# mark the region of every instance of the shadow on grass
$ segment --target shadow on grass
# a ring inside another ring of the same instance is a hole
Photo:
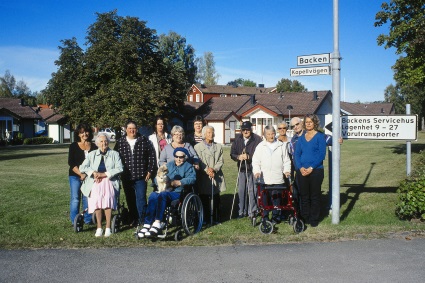
[[[392,152],[396,154],[406,154],[406,145],[404,144],[400,144],[400,145],[389,147],[385,147],[392,149]],[[411,146],[411,152],[414,153],[418,153],[423,150],[425,150],[425,144],[418,144],[412,143]]]
[[[340,207],[348,202],[347,207],[341,215],[340,220],[342,221],[347,218],[353,209],[357,201],[359,200],[360,194],[365,193],[395,193],[398,187],[366,187],[366,184],[369,178],[374,166],[376,163],[372,162],[369,171],[365,178],[364,182],[361,184],[343,184],[342,187],[348,188],[345,193],[340,194]],[[329,195],[328,198],[329,200]]]

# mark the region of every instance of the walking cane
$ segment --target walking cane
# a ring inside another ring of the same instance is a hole
[[[231,220],[233,212],[234,205],[235,201],[236,193],[238,187],[239,179],[239,175],[242,163],[242,162],[241,160],[239,166],[238,170],[238,174],[237,178],[236,183],[234,194],[232,205],[230,213],[230,219],[228,220]]]
[[[211,178],[211,202],[210,206],[211,206],[210,210],[211,214],[211,226],[213,225],[213,221],[214,205],[214,199],[213,201],[214,195],[214,178]]]

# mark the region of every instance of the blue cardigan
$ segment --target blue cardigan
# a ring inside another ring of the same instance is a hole
[[[312,167],[314,169],[319,168],[323,168],[323,161],[326,155],[326,142],[324,134],[318,131],[315,136],[308,142],[305,138],[305,134],[302,135],[298,140],[297,144],[295,148],[295,154],[294,159],[296,168],[299,169],[303,167],[306,168]]]
[[[196,181],[196,173],[194,168],[190,163],[186,161],[182,164],[180,166],[176,166],[175,162],[173,161],[167,163],[167,167],[169,172],[167,175],[170,179],[171,180],[178,180],[181,182],[181,186],[174,189],[174,192],[176,192],[180,193],[183,189],[184,186],[190,185],[194,185]]]

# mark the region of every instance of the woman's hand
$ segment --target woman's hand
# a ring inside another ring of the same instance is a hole
[[[260,178],[261,174],[262,173],[256,173],[254,176],[255,180],[256,179]]]
[[[300,170],[300,171],[302,175],[303,176],[307,176],[312,173],[313,169],[312,167],[306,168],[302,167]]]
[[[80,180],[83,181],[84,181],[87,176],[87,174],[83,173],[81,174],[80,175]]]
[[[93,174],[94,179],[96,183],[100,183],[101,182],[103,178],[107,177],[105,173],[100,173],[95,171]]]
[[[208,167],[206,171],[208,175],[210,178],[214,178],[215,174],[215,172],[213,168]]]
[[[147,174],[145,178],[145,181],[148,182],[151,176],[151,173],[149,172],[147,172]]]

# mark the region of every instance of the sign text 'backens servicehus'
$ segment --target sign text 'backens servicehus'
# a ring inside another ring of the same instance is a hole
[[[341,117],[341,134],[344,139],[362,139],[385,140],[417,140],[417,115],[396,115],[386,116],[382,115],[376,116],[371,116],[367,115],[359,116],[350,115]]]

